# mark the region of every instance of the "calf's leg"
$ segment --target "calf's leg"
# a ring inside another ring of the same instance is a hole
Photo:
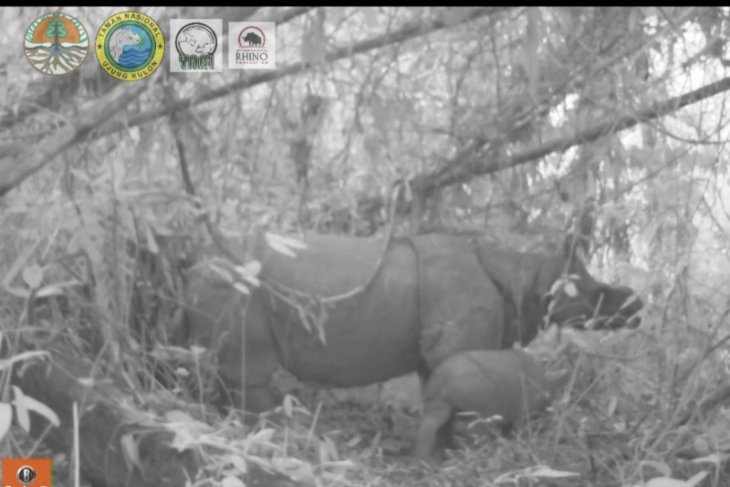
[[[426,402],[417,435],[414,451],[414,455],[419,458],[425,459],[431,456],[437,443],[439,432],[443,426],[448,424],[454,409],[446,402],[440,399],[434,399]]]
[[[457,412],[453,407],[451,413],[446,422],[438,429],[436,439],[436,452],[442,452],[446,449],[456,449],[456,444],[454,441],[454,426]]]

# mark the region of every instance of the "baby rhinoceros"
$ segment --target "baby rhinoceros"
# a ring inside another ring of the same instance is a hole
[[[450,438],[454,415],[458,411],[469,411],[478,413],[484,417],[498,415],[503,418],[503,433],[507,433],[515,422],[524,418],[530,413],[546,409],[550,402],[552,393],[567,376],[554,380],[548,380],[541,368],[528,353],[517,349],[504,350],[479,350],[462,352],[446,359],[436,368],[427,382],[424,409],[416,440],[414,453],[417,457],[426,458],[432,455],[435,449],[442,449]]]

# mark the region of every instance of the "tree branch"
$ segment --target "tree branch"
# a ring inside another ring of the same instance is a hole
[[[5,195],[8,191],[20,183],[26,178],[41,168],[78,141],[89,132],[108,119],[108,114],[123,110],[130,102],[138,97],[145,89],[144,85],[125,85],[117,86],[106,98],[104,103],[100,103],[95,99],[82,104],[68,117],[68,123],[50,135],[31,145],[27,144],[19,147],[19,153],[0,159],[0,197]]]
[[[463,151],[446,166],[431,173],[415,178],[412,184],[414,190],[426,194],[443,187],[465,182],[476,176],[490,174],[506,168],[515,167],[538,159],[555,152],[562,152],[573,146],[593,141],[603,136],[620,131],[673,112],[696,102],[726,91],[730,90],[730,77],[728,77],[685,94],[663,101],[655,103],[634,113],[602,120],[595,124],[572,134],[555,136],[539,145],[512,152],[511,155],[501,155],[487,161],[483,160],[490,154],[484,154],[482,150],[486,143],[479,144],[471,150]]]

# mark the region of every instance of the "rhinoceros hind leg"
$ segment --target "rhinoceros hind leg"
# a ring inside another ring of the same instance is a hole
[[[419,458],[425,459],[431,456],[436,446],[442,447],[442,445],[437,445],[439,438],[439,433],[443,426],[448,425],[454,409],[447,402],[440,400],[434,400],[426,402],[417,435],[414,450],[414,455]]]
[[[248,413],[258,414],[273,409],[281,403],[282,398],[271,389],[268,384],[257,386],[245,386],[245,397],[241,392],[242,384],[236,381],[221,379],[218,385],[217,397],[213,404],[220,412],[225,413],[232,408],[244,411]]]
[[[447,421],[438,429],[436,439],[436,447],[437,451],[442,451],[445,449],[456,449],[457,446],[454,440],[454,425],[456,418],[456,411],[453,409]]]

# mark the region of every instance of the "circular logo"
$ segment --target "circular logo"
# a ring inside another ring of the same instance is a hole
[[[33,21],[26,31],[24,41],[24,51],[27,59],[33,67],[44,74],[55,75],[64,75],[72,72],[78,68],[86,58],[89,50],[89,41],[87,32],[83,25],[75,18],[63,13],[48,13]]]
[[[97,59],[107,73],[120,80],[129,81],[142,79],[150,75],[160,66],[164,53],[165,46],[163,32],[155,21],[147,15],[132,11],[128,11],[113,15],[104,22],[97,33],[96,40],[96,49]]]
[[[185,56],[206,56],[214,54],[217,48],[217,37],[214,31],[208,25],[197,22],[185,25],[177,34],[175,40],[175,46],[178,53]]]
[[[17,480],[22,484],[26,485],[30,484],[34,481],[36,477],[36,472],[31,466],[25,465],[18,469],[16,476]]]
[[[241,30],[238,36],[238,43],[241,48],[253,47],[262,48],[266,46],[266,37],[263,31],[257,27],[253,26],[248,26]]]

